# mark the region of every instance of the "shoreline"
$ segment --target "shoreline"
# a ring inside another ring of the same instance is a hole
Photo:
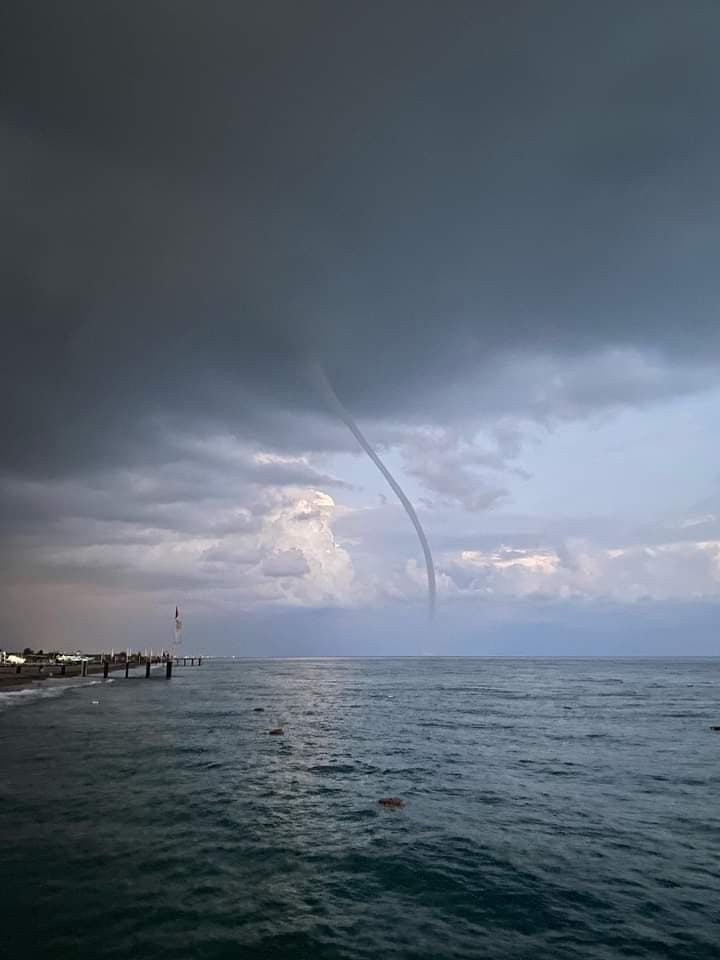
[[[72,668],[66,667],[65,673],[61,673],[59,664],[47,664],[43,670],[24,667],[21,673],[15,672],[15,668],[10,669],[0,668],[0,692],[9,692],[37,685],[44,685],[47,680],[83,679],[81,667],[73,664]],[[103,675],[105,666],[101,663],[87,665],[87,678]],[[126,669],[124,663],[109,664],[108,668],[111,673]],[[130,670],[136,669],[142,664],[131,664]]]

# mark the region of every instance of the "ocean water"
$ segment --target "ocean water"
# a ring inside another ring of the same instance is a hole
[[[208,661],[199,668],[178,668],[170,684],[162,678],[83,682],[0,696],[0,950],[4,958],[134,958],[520,958],[716,958],[720,956],[720,732],[720,660],[417,660]],[[383,809],[376,800],[391,794],[407,800],[401,810]],[[270,737],[267,730],[282,724],[285,737]]]

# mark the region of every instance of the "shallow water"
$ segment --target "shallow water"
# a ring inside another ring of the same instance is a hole
[[[718,957],[720,938],[720,735],[708,729],[720,721],[720,660],[423,660],[208,661],[199,668],[179,668],[169,684],[164,679],[62,684],[29,693],[0,694],[0,806],[2,950],[7,957],[140,958],[515,958]],[[376,799],[391,794],[407,799],[403,810],[381,809]],[[284,738],[266,735],[276,725],[286,728]]]

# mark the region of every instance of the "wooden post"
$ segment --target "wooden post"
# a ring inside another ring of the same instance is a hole
[[[83,660],[82,663],[81,677],[86,677],[87,675],[87,667],[88,665],[86,660]]]
[[[191,666],[194,666],[195,664],[195,659],[193,656],[191,659]]]
[[[125,678],[129,678],[129,669],[130,665],[129,658],[126,658],[125,665]]]
[[[171,679],[172,673],[172,662],[169,658],[166,663],[166,679]]]
[[[151,665],[149,658],[146,662],[146,666],[145,677],[148,678],[150,677],[150,673]]]
[[[61,676],[65,676],[66,674],[66,664],[62,662],[60,672]]]
[[[183,666],[186,666],[187,664],[187,659],[185,656],[183,659]]]
[[[202,657],[198,657],[198,665],[199,667],[202,663]]]
[[[108,678],[109,668],[109,662],[107,659],[104,661],[103,670],[103,678],[106,679]]]

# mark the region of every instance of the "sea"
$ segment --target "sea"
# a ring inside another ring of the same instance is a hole
[[[119,960],[259,958],[377,960],[381,958],[460,958],[583,960],[720,958],[720,731],[720,659],[421,659],[207,660],[199,667],[177,667],[170,682],[163,676],[49,682],[44,688],[0,694],[0,954],[7,959]],[[386,808],[377,802],[388,795],[404,800],[404,807]]]

